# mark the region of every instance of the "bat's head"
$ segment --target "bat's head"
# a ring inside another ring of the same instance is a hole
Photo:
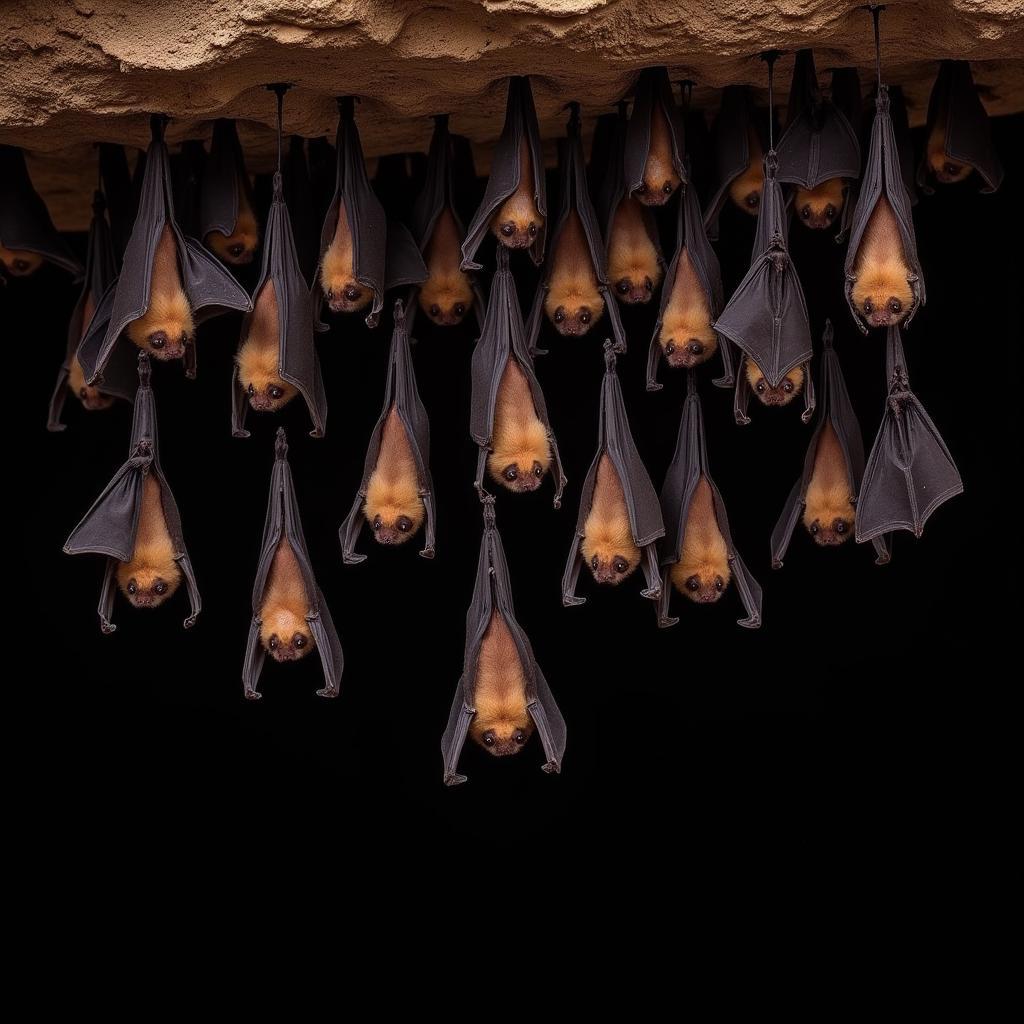
[[[425,518],[425,507],[419,491],[418,479],[414,468],[410,467],[408,475],[391,475],[375,469],[368,483],[363,513],[373,532],[374,541],[383,545],[392,546],[404,543],[418,531]]]
[[[497,424],[493,441],[494,448],[488,457],[488,467],[492,478],[511,491],[519,493],[534,491],[538,489],[551,463],[551,447],[547,431],[542,422],[536,417],[524,426],[516,425],[511,429],[503,430],[501,424]]]
[[[43,257],[37,253],[23,250],[11,250],[0,245],[0,260],[8,274],[14,277],[25,277],[34,273],[43,263]]]
[[[603,316],[604,302],[596,288],[589,287],[583,288],[559,289],[551,288],[545,298],[545,311],[558,332],[565,337],[579,337],[587,334],[593,324]]]
[[[95,387],[85,384],[78,389],[77,395],[84,409],[88,411],[102,411],[111,407],[115,400],[112,396],[104,394]]]
[[[239,212],[233,232],[226,236],[216,231],[208,233],[205,239],[206,246],[214,252],[222,262],[235,266],[251,265],[259,245],[259,229],[254,216],[249,208],[243,207]]]
[[[623,517],[622,521],[597,520],[591,515],[585,525],[585,533],[581,543],[581,553],[596,582],[603,585],[617,585],[626,579],[635,571],[640,561],[640,552],[633,539],[627,517]]]
[[[131,604],[137,608],[156,608],[175,593],[181,579],[181,571],[173,561],[166,565],[156,566],[141,565],[133,563],[123,563],[118,567],[117,577],[120,588]]]
[[[297,392],[294,387],[279,378],[274,377],[261,384],[251,380],[245,389],[251,407],[257,412],[276,412],[291,400]]]
[[[811,229],[823,230],[832,226],[843,207],[845,199],[843,178],[832,178],[811,189],[797,188],[794,199],[794,206],[800,223]]]
[[[641,183],[632,194],[643,204],[649,206],[663,206],[680,186],[681,180],[671,160],[662,154],[651,151],[648,156]]]
[[[246,342],[236,357],[240,382],[251,407],[257,412],[276,412],[295,397],[297,389],[279,376],[277,348],[268,348]]]
[[[670,367],[691,369],[707,361],[716,352],[718,345],[717,337],[710,325],[706,310],[685,309],[677,313],[669,303],[658,338],[666,361]]]
[[[351,313],[356,312],[368,305],[372,297],[372,291],[356,282],[352,277],[345,279],[336,279],[332,282],[324,279],[323,283],[324,291],[329,309],[335,313]]]
[[[678,590],[692,601],[699,604],[709,604],[717,602],[728,587],[731,575],[727,564],[716,564],[708,562],[696,564],[677,563],[672,574],[672,578]]]
[[[473,305],[473,293],[466,275],[457,270],[453,273],[441,274],[432,274],[422,287],[419,294],[419,302],[420,306],[432,322],[440,326],[453,326],[459,324]]]
[[[769,407],[777,407],[786,405],[799,395],[804,385],[804,370],[800,365],[789,370],[776,387],[769,385],[762,372],[754,361],[748,358],[745,361],[745,371],[749,385],[760,402]]]
[[[763,188],[763,171],[760,159],[751,163],[747,170],[733,180],[729,187],[730,198],[735,206],[752,216],[757,216],[760,208]]]
[[[492,232],[504,246],[514,249],[523,249],[533,245],[545,220],[539,213],[531,195],[517,191],[506,200],[492,219],[491,226]]]
[[[831,521],[825,520],[824,522],[816,519],[807,527],[810,534],[817,544],[823,546],[838,546],[848,539],[852,534],[852,519],[837,515]]]
[[[470,724],[470,734],[474,741],[494,756],[500,757],[519,753],[527,743],[533,732],[533,723],[528,713],[511,706],[506,709],[498,707],[486,714],[478,711]]]
[[[149,308],[142,317],[130,323],[127,328],[130,339],[157,360],[169,361],[183,358],[188,344],[194,340],[195,328],[188,299],[184,291],[179,288],[170,293],[158,292],[151,295]]]
[[[644,273],[640,267],[619,277],[614,284],[617,297],[622,302],[630,305],[647,303],[652,296],[655,283],[649,274]]]
[[[305,656],[316,645],[309,626],[305,619],[285,608],[278,608],[264,617],[261,623],[260,635],[264,648],[277,662],[288,662],[297,660]]]
[[[824,494],[808,493],[808,499],[802,517],[804,525],[810,535],[818,545],[828,547],[841,545],[852,536],[855,517],[855,510],[844,490],[844,493]]]
[[[973,167],[969,164],[961,163],[948,157],[940,147],[936,150],[930,150],[928,156],[928,163],[933,175],[938,182],[945,184],[951,184],[961,182],[967,179],[973,171]]]
[[[913,293],[907,278],[906,266],[899,260],[867,264],[854,283],[852,291],[853,306],[871,328],[885,328],[898,324],[907,316],[913,305]]]

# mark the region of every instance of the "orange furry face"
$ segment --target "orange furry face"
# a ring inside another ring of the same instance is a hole
[[[544,476],[546,469],[538,459],[531,462],[524,458],[515,460],[509,463],[496,474],[496,479],[508,489],[517,493],[532,492],[538,488]]]
[[[494,756],[501,757],[519,753],[528,741],[533,731],[533,723],[528,717],[522,722],[503,720],[493,724],[478,721],[479,715],[474,717],[470,730],[470,734],[474,741]]]
[[[265,649],[277,662],[282,663],[299,660],[315,647],[315,642],[305,620],[284,609],[280,609],[263,620],[260,632],[261,640]]]
[[[757,216],[760,206],[763,187],[763,170],[759,158],[756,163],[752,163],[744,173],[733,180],[729,188],[729,195],[735,206],[752,216]]]
[[[627,551],[623,553],[614,549],[612,545],[599,543],[588,546],[588,565],[596,582],[603,585],[617,585],[629,577],[636,570],[640,560],[638,551]]]
[[[814,541],[821,546],[838,546],[847,540],[852,535],[853,517],[836,516],[829,522],[822,522],[816,517],[809,525],[805,520],[805,525]]]
[[[603,313],[604,303],[600,302],[595,309],[588,305],[581,305],[573,309],[567,309],[565,305],[558,305],[550,315],[550,319],[560,334],[566,337],[578,337],[586,334]]]
[[[764,377],[762,372],[753,361],[748,358],[745,362],[747,381],[761,403],[770,407],[778,407],[787,405],[801,393],[804,383],[804,369],[799,366],[790,370],[775,388],[770,386]]]
[[[813,189],[796,188],[794,205],[799,221],[807,227],[816,230],[823,230],[831,227],[844,205],[844,184],[842,179],[834,178],[821,183]]]
[[[670,163],[666,164],[652,155],[648,157],[644,172],[644,177],[642,183],[633,193],[640,202],[648,206],[660,206],[664,205],[680,185],[681,180]]]
[[[12,277],[25,277],[31,275],[41,266],[44,261],[42,256],[34,252],[8,249],[0,245],[0,262]]]
[[[951,159],[941,150],[929,152],[929,165],[935,177],[940,183],[947,184],[957,183],[966,180],[974,170],[970,164],[961,164]]]
[[[454,326],[459,324],[473,305],[473,293],[463,274],[458,274],[462,281],[447,283],[436,281],[432,278],[425,282],[419,294],[419,304],[430,320],[439,326]]]
[[[226,236],[216,231],[208,233],[204,240],[207,247],[213,251],[223,262],[236,266],[251,265],[259,245],[258,225],[250,212],[244,209],[238,215],[234,232]]]
[[[654,283],[649,275],[641,277],[623,277],[615,283],[616,292],[621,301],[627,304],[643,304],[649,301],[653,293]]]
[[[717,337],[710,327],[706,332],[694,333],[677,341],[674,335],[666,338],[664,328],[658,338],[662,347],[666,361],[671,368],[682,368],[691,369],[707,361],[715,352],[718,346]]]
[[[491,226],[492,231],[501,244],[513,249],[528,248],[536,239],[538,232],[544,221],[537,209],[532,197],[517,191],[507,199],[492,219]]]
[[[103,393],[97,388],[86,384],[83,371],[76,355],[72,360],[69,370],[68,387],[69,391],[76,396],[87,411],[101,411],[107,409],[113,405],[115,399]]]
[[[276,412],[289,402],[297,393],[297,389],[277,377],[267,381],[262,387],[258,387],[255,381],[250,381],[245,387],[246,392],[251,408],[259,412]]]
[[[368,305],[372,297],[372,292],[358,283],[350,273],[330,280],[325,277],[321,280],[329,309],[335,313],[349,313],[356,312]]]
[[[129,575],[125,572],[118,571],[118,581],[122,591],[132,605],[137,608],[154,608],[159,606],[176,591],[181,579],[180,571],[165,573],[150,569],[138,568]],[[122,563],[121,570],[126,568]]]
[[[730,580],[730,574],[727,569],[724,574],[709,566],[698,567],[687,575],[683,576],[687,569],[682,567],[682,563],[676,563],[672,571],[672,580],[678,591],[694,602],[700,604],[709,604],[717,602],[726,590]]]
[[[853,304],[862,314],[869,326],[877,328],[898,324],[907,316],[913,305],[913,293],[905,275],[905,269],[900,264],[868,267],[854,283],[852,294]]]

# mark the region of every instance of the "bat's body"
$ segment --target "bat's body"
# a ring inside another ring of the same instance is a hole
[[[842,209],[845,201],[844,189],[845,185],[844,179],[836,177],[826,180],[812,189],[797,187],[794,199],[794,205],[799,221],[811,229],[822,230],[831,226]]]
[[[426,249],[425,258],[429,276],[420,289],[419,304],[433,322],[442,326],[458,325],[472,305],[474,298],[469,276],[460,269],[461,255],[461,241],[456,222],[450,208],[446,205],[438,217]]]
[[[872,212],[862,235],[853,268],[854,282],[852,292],[853,304],[871,327],[888,327],[899,323],[912,308],[913,294],[908,279],[911,275],[906,260],[899,226],[891,206],[883,193]]]
[[[836,546],[852,536],[855,513],[846,461],[831,422],[826,421],[819,436],[811,479],[806,493],[803,523],[817,544],[824,546]]]
[[[949,158],[945,151],[945,143],[947,127],[945,116],[937,119],[929,135],[927,143],[927,158],[930,169],[935,177],[940,183],[949,184],[965,181],[971,174],[974,168],[969,164],[963,164]]]
[[[142,316],[127,325],[127,335],[133,343],[159,360],[172,360],[184,357],[186,344],[194,337],[195,328],[188,298],[183,290],[179,267],[175,237],[169,224],[165,223],[154,255],[148,308]]]
[[[181,571],[174,557],[174,549],[164,516],[159,483],[151,470],[143,477],[143,492],[134,549],[130,561],[119,563],[116,572],[117,584],[133,606],[139,608],[157,607],[175,592],[181,580]]]
[[[599,463],[590,511],[584,525],[584,535],[581,542],[581,552],[597,583],[615,585],[628,577],[639,565],[640,551],[633,539],[628,510],[622,485],[613,463],[607,453],[602,453]]]
[[[707,478],[702,475],[696,486],[688,511],[679,559],[670,569],[670,579],[678,591],[697,603],[712,603],[718,600],[729,584],[731,577],[727,545],[717,522],[712,491]]]
[[[747,356],[744,363],[744,371],[750,387],[757,397],[764,405],[773,407],[786,405],[799,395],[804,385],[805,375],[802,365],[790,369],[776,387],[770,386],[756,363]]]
[[[246,195],[246,191],[240,181],[239,186],[239,208],[233,232],[228,237],[215,230],[206,234],[205,243],[223,262],[237,266],[250,264],[259,245],[259,227]]]
[[[41,266],[44,260],[40,254],[30,251],[9,249],[0,244],[0,261],[8,273],[15,277],[23,277],[31,275]]]
[[[72,356],[69,368],[68,387],[71,393],[75,395],[87,411],[99,411],[107,409],[113,404],[115,398],[104,394],[97,388],[86,383],[83,369],[76,354]],[[88,292],[86,296],[83,311],[81,329],[79,340],[86,334],[94,312],[94,305],[92,293]]]
[[[680,254],[670,296],[663,315],[659,340],[667,362],[672,368],[692,368],[712,357],[718,346],[717,336],[711,327],[711,316],[706,294],[689,257],[688,250],[684,247]]]
[[[580,336],[586,334],[590,328],[603,314],[604,302],[598,289],[598,282],[580,218],[575,210],[571,209],[555,242],[552,258],[552,266],[544,307],[546,315],[562,336]]]
[[[729,194],[732,201],[738,208],[755,217],[759,210],[764,180],[763,162],[764,156],[759,137],[753,126],[748,126],[748,147],[749,157],[746,169],[732,181],[729,187]]]
[[[662,269],[657,250],[649,231],[643,207],[632,197],[626,195],[616,209],[608,243],[608,278],[614,288],[616,296],[622,303],[635,304],[648,302],[661,279]]]
[[[403,543],[416,533],[424,521],[425,511],[414,454],[405,428],[395,406],[392,406],[383,425],[377,463],[367,485],[364,514],[373,531],[374,539],[380,544],[391,545]]]
[[[527,709],[526,679],[519,653],[507,624],[499,612],[494,610],[484,635],[478,657],[473,699],[476,712],[469,727],[473,740],[496,757],[518,753],[532,734],[533,724]]]
[[[239,379],[253,409],[260,412],[276,412],[296,396],[298,390],[280,377],[279,362],[279,342],[280,336],[279,311],[273,279],[268,279],[258,293],[250,319],[248,333],[236,357]]]
[[[518,187],[504,202],[491,220],[491,230],[501,243],[510,248],[517,249],[526,248],[532,245],[545,220],[536,208],[534,170],[528,142],[524,133],[521,139],[519,157],[520,173]]]
[[[551,463],[551,446],[547,430],[537,414],[528,380],[514,356],[510,356],[500,381],[496,400],[491,451],[487,461],[489,472],[493,479],[509,489],[518,492],[537,490]]]
[[[321,285],[331,311],[349,313],[363,309],[371,300],[373,292],[356,281],[354,274],[354,247],[344,197],[339,197],[338,216],[334,236],[322,258],[320,271]]]
[[[648,154],[643,173],[643,181],[635,193],[641,203],[651,206],[659,206],[664,204],[680,185],[681,180],[674,167],[670,125],[659,103],[655,103],[652,108],[650,123],[650,132]]]
[[[266,650],[279,662],[294,661],[304,656],[314,647],[315,642],[306,619],[311,607],[298,561],[286,537],[282,537],[275,552],[268,576],[260,613],[260,640]]]

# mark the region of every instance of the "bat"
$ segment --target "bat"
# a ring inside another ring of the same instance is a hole
[[[274,282],[271,278],[258,291],[252,315],[248,318],[248,331],[236,356],[238,380],[245,392],[252,409],[259,412],[278,412],[299,393],[295,387],[281,378],[279,368],[280,333],[279,311]]]
[[[717,522],[711,487],[706,476],[701,475],[689,504],[679,559],[670,569],[670,580],[677,590],[695,603],[706,604],[717,602],[728,587],[731,577],[728,547]]]
[[[770,385],[763,372],[753,360],[748,357],[744,359],[744,373],[750,388],[764,405],[771,407],[777,407],[789,404],[803,389],[805,374],[802,366],[793,367],[782,378],[776,386]]]
[[[251,264],[259,245],[259,226],[243,189],[239,189],[239,209],[233,232],[226,236],[217,231],[209,232],[204,239],[205,244],[223,261],[234,266],[243,266]]]
[[[196,170],[202,160],[200,216],[204,244],[224,262],[233,266],[251,265],[260,242],[258,222],[253,211],[252,192],[234,120],[220,118],[215,122],[209,158],[196,161]]]
[[[461,269],[461,237],[451,206],[445,205],[437,218],[425,252],[425,260],[429,276],[419,291],[419,305],[431,320],[440,326],[453,326],[459,324],[473,305],[474,295],[470,276]]]
[[[499,757],[518,753],[533,733],[533,722],[527,709],[527,682],[517,647],[507,623],[499,611],[494,610],[481,642],[473,689],[473,704],[476,711],[468,730],[472,739],[491,754]]]
[[[760,207],[764,180],[763,164],[764,156],[759,136],[752,124],[747,126],[747,163],[745,169],[729,183],[728,191],[729,197],[735,207],[752,216],[757,216]]]
[[[838,546],[851,536],[855,517],[852,488],[842,447],[831,423],[825,420],[818,439],[813,468],[806,494],[802,522],[814,540],[820,546]]]
[[[608,242],[608,278],[619,301],[630,305],[648,303],[662,278],[662,263],[655,241],[654,229],[648,214],[635,198],[627,196],[621,200],[614,215]]]
[[[349,313],[356,312],[366,307],[374,296],[372,290],[362,285],[356,278],[354,267],[354,245],[345,201],[342,196],[338,202],[338,216],[331,242],[322,256],[319,275],[321,286],[329,308],[333,313]]]
[[[669,367],[691,369],[711,358],[718,348],[717,336],[711,326],[711,311],[704,287],[697,275],[687,249],[684,245],[680,251],[668,301],[663,313],[658,339]]]
[[[88,411],[102,411],[112,406],[115,400],[114,396],[106,394],[97,387],[87,384],[84,372],[76,353],[72,353],[69,366],[67,384],[70,393],[79,399],[83,407]],[[84,305],[79,342],[84,335],[94,312],[94,304],[91,292],[86,294]]]
[[[865,322],[872,328],[895,326],[905,319],[914,306],[914,296],[911,284],[913,276],[907,262],[900,227],[889,201],[883,193],[879,198],[863,232],[852,269],[853,280],[851,297],[854,308],[860,311]]]
[[[28,277],[37,271],[44,261],[43,257],[37,253],[25,250],[17,250],[9,249],[0,244],[0,261],[3,265],[5,270],[13,277]]]
[[[666,67],[654,67],[641,70],[634,94],[632,114],[626,127],[623,154],[624,194],[634,195],[644,206],[664,206],[685,180],[684,125],[674,98]]]
[[[536,206],[536,181],[529,144],[525,134],[520,137],[518,156],[518,183],[515,189],[502,204],[491,220],[491,230],[500,243],[512,249],[524,249],[533,246],[546,220]]]
[[[491,450],[487,460],[488,471],[492,479],[515,493],[532,492],[538,488],[552,461],[551,440],[548,429],[537,414],[531,387],[521,366],[514,355],[510,355],[501,378],[496,399]]]
[[[599,461],[590,510],[584,525],[580,549],[584,560],[599,584],[617,585],[630,576],[640,563],[641,553],[633,538],[623,487],[609,456],[604,452]]]
[[[660,104],[655,103],[651,106],[649,147],[641,184],[633,193],[642,204],[649,206],[663,206],[681,185],[681,178],[675,169],[671,129],[667,118]]]
[[[552,257],[552,265],[544,301],[544,311],[561,336],[574,337],[584,336],[603,314],[604,302],[579,214],[571,209],[555,239]]]
[[[174,236],[169,225],[165,223],[153,257],[149,303],[144,315],[127,324],[127,335],[134,344],[162,362],[184,358],[187,346],[194,344],[195,327],[191,306],[182,285]]]
[[[278,663],[299,660],[315,647],[315,640],[307,622],[311,606],[298,560],[287,538],[283,537],[278,544],[272,561],[260,611],[259,638],[264,648]]]
[[[396,407],[392,406],[384,422],[376,465],[369,479],[363,513],[372,530],[375,541],[383,545],[403,544],[418,532],[425,518],[424,502],[420,494],[419,475],[411,444]]]
[[[794,194],[794,205],[800,223],[809,228],[816,230],[822,230],[830,228],[844,208],[846,188],[845,181],[841,178],[831,178],[810,189],[798,185]]]
[[[143,477],[142,497],[134,548],[130,560],[117,564],[116,575],[118,586],[134,608],[156,608],[176,592],[183,576],[175,557],[175,549],[167,525],[162,504],[160,487],[153,473],[148,473]]]
[[[926,156],[928,164],[935,179],[942,184],[954,184],[965,180],[973,173],[973,169],[969,164],[957,162],[947,155],[945,144],[947,125],[945,119],[937,119],[932,127],[927,140]]]

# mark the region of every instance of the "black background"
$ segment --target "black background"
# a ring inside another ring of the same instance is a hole
[[[243,700],[240,677],[278,420],[249,414],[250,440],[230,437],[230,379],[241,317],[224,316],[199,330],[199,380],[186,382],[177,363],[154,371],[164,470],[178,502],[205,606],[195,629],[184,632],[185,590],[157,613],[134,612],[117,596],[115,636],[101,636],[95,610],[103,560],[62,555],[63,541],[126,455],[131,410],[88,415],[69,399],[64,434],[47,434],[44,417],[76,292],[52,267],[0,290],[6,351],[17,351],[22,370],[8,377],[8,444],[19,456],[8,494],[40,642],[16,671],[40,701],[29,726],[28,777],[55,774],[52,809],[66,821],[173,843],[189,837],[272,832],[289,839],[339,830],[350,847],[520,838],[542,850],[571,837],[627,840],[681,832],[685,844],[715,844],[719,823],[740,823],[758,844],[776,827],[816,826],[833,806],[837,787],[885,780],[890,767],[910,768],[889,799],[913,807],[936,764],[910,751],[946,747],[943,737],[923,735],[929,710],[994,697],[1001,658],[1011,651],[1016,520],[1006,483],[1009,466],[1018,465],[1017,426],[1021,301],[1019,117],[993,122],[1008,174],[998,195],[979,195],[973,182],[923,198],[913,212],[929,301],[904,336],[912,386],[938,426],[961,470],[966,492],[935,512],[921,541],[899,534],[890,566],[875,567],[870,545],[818,551],[799,527],[782,571],[769,567],[768,537],[801,466],[810,430],[799,422],[800,402],[776,412],[752,403],[752,425],[734,425],[731,392],[712,388],[718,360],[699,375],[712,471],[725,499],[736,544],[765,591],[763,628],[743,631],[735,592],[708,609],[673,599],[678,627],[658,631],[653,604],[640,598],[640,573],[618,589],[600,589],[581,575],[582,608],[561,608],[560,580],[596,435],[604,324],[580,341],[560,340],[546,323],[537,366],[569,480],[561,510],[552,510],[550,482],[533,496],[499,495],[498,522],[508,557],[517,611],[568,724],[568,743],[561,777],[542,774],[538,739],[518,758],[492,759],[468,742],[461,762],[468,784],[443,788],[439,742],[461,670],[465,620],[482,528],[473,482],[476,451],[468,436],[469,362],[475,326],[438,330],[419,317],[413,363],[432,427],[431,462],[439,510],[436,560],[419,559],[420,536],[399,550],[371,549],[363,565],[343,567],[336,533],[358,486],[368,435],[380,411],[390,327],[389,308],[373,333],[358,318],[336,319],[318,342],[330,406],[326,440],[313,441],[300,399],[283,413],[307,544],[345,649],[341,699],[323,701],[317,656],[288,667],[267,661],[258,704]],[[794,225],[790,246],[805,288],[816,346],[827,315],[869,450],[884,402],[884,335],[861,336],[842,300],[843,245]],[[643,374],[657,304],[624,313],[630,350],[618,365],[635,438],[657,489],[672,455],[686,380],[662,369],[663,392],[646,394]],[[749,263],[754,222],[731,208],[723,214],[720,252],[727,295]],[[513,263],[526,311],[537,275],[524,255]]]

